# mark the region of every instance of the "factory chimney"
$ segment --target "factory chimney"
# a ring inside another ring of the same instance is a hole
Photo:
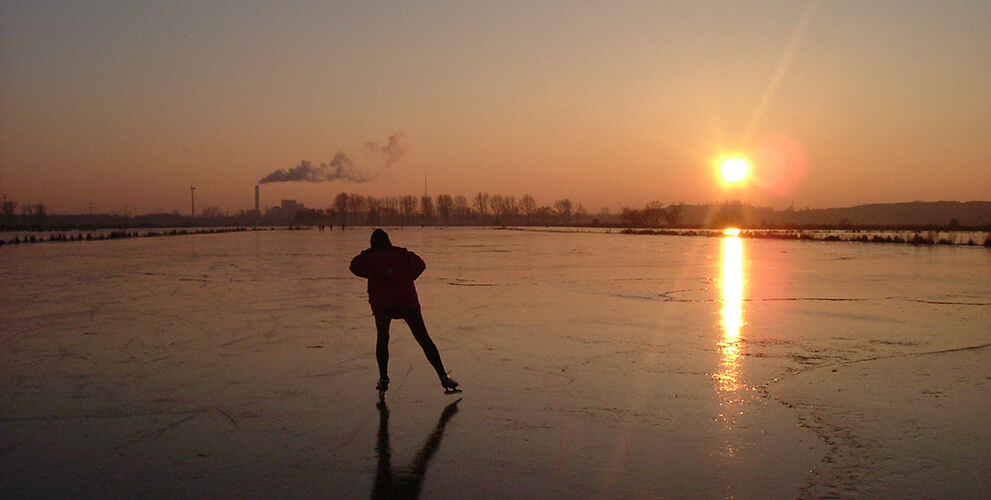
[[[259,187],[257,184],[255,187],[255,210],[256,212],[260,212],[260,194]]]

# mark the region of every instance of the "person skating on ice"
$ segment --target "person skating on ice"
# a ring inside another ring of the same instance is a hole
[[[370,239],[370,247],[351,260],[350,269],[352,273],[367,280],[368,299],[374,316],[377,333],[376,354],[380,377],[376,387],[383,394],[388,388],[389,380],[388,371],[390,327],[392,319],[402,319],[407,323],[415,339],[422,348],[427,359],[435,370],[445,391],[456,391],[459,384],[447,374],[437,348],[427,332],[422,315],[414,282],[426,268],[424,261],[414,253],[404,248],[393,246],[386,232],[381,229],[374,229]]]

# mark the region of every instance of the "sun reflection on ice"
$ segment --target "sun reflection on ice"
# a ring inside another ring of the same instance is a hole
[[[722,360],[714,377],[721,409],[719,417],[726,426],[733,427],[740,424],[738,419],[742,414],[746,396],[741,391],[747,387],[741,382],[741,331],[744,325],[742,307],[744,287],[743,260],[743,245],[739,235],[739,230],[725,232],[722,244],[721,278],[720,283],[722,305],[720,323],[722,335],[718,343]],[[723,452],[730,457],[736,456],[735,439],[728,439],[724,444]]]
[[[719,343],[722,356],[722,362],[717,376],[720,391],[735,391],[741,388],[739,380],[740,335],[743,324],[743,314],[742,307],[744,283],[742,242],[738,235],[738,230],[733,236],[728,234],[723,240],[723,246],[721,286],[722,307],[721,312],[722,337]]]

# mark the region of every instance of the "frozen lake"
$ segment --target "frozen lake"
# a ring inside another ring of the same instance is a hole
[[[427,498],[659,498],[984,497],[991,482],[991,251],[980,247],[879,245],[745,239],[469,229],[393,229],[392,241],[423,256],[428,268],[417,284],[428,329],[465,393],[446,396],[404,323],[393,322],[388,410],[376,406],[375,332],[363,281],[349,274],[348,262],[368,244],[369,228],[344,231],[270,231],[0,247],[0,497],[275,497],[364,498],[402,487]]]

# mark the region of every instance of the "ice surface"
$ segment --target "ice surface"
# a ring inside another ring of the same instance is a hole
[[[465,393],[447,397],[403,323],[393,323],[388,419],[376,409],[374,328],[362,281],[348,273],[349,259],[367,246],[369,230],[256,232],[0,247],[0,497],[368,497],[388,479],[413,481],[427,498],[575,498],[738,497],[742,498],[983,496],[991,473],[988,421],[991,416],[991,252],[985,249],[588,233],[426,228],[389,230],[393,241],[422,255],[429,268],[417,283],[428,329]],[[437,433],[436,454],[420,453],[448,405],[460,396],[458,410]],[[381,453],[386,436],[391,454]]]

